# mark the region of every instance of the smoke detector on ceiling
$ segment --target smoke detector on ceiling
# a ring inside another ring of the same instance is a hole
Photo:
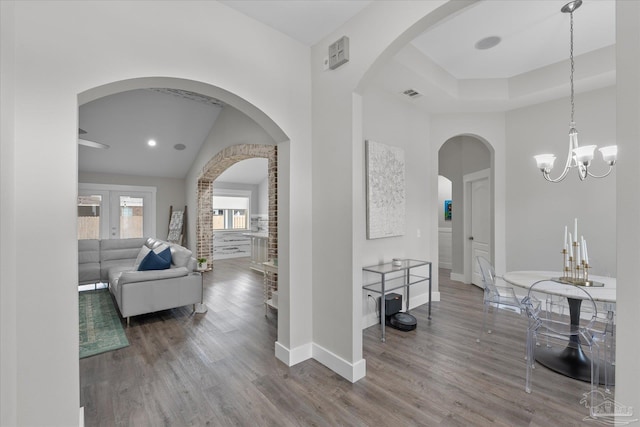
[[[402,94],[410,98],[414,99],[419,97],[422,96],[420,93],[413,89],[407,89],[402,92]]]

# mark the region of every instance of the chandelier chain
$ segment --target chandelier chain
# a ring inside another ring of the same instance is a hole
[[[571,67],[570,72],[570,89],[571,111],[571,122],[573,127],[574,119],[574,112],[575,108],[574,99],[574,57],[573,26],[574,26],[573,19],[573,11],[570,14],[570,63]]]

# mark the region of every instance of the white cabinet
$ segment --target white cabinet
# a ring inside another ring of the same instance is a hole
[[[249,257],[251,254],[251,238],[240,232],[232,232],[216,231],[214,235],[213,244],[213,259],[221,259],[241,257]]]

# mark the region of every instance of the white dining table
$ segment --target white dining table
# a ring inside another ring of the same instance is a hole
[[[550,369],[569,377],[588,382],[590,381],[590,360],[584,353],[578,341],[564,348],[548,348],[542,345],[536,349],[536,361]],[[597,276],[589,276],[590,281],[602,283],[604,286],[585,286],[584,288],[595,302],[599,303],[602,308],[608,310],[615,310],[616,294],[616,279],[611,277]],[[507,283],[520,288],[528,289],[535,283],[542,280],[554,280],[560,277],[562,273],[551,271],[514,271],[505,273],[502,277]],[[581,296],[582,292],[571,286],[555,286],[551,283],[543,288],[545,293],[566,297],[569,303],[572,321],[577,323],[580,315]],[[600,383],[604,384],[604,369],[608,370],[609,378],[615,378],[614,367],[609,365],[600,370]],[[609,384],[613,385],[613,381],[609,380]]]
[[[548,271],[515,271],[505,273],[502,277],[507,282],[512,285],[522,288],[529,289],[535,283],[541,280],[558,278],[562,275],[560,272]],[[616,278],[600,276],[594,276],[590,275],[588,280],[599,282],[605,285],[601,287],[594,286],[585,288],[591,296],[595,302],[616,303]],[[563,296],[571,296],[566,294],[568,288],[564,287],[560,287],[558,292],[549,291],[548,293]]]

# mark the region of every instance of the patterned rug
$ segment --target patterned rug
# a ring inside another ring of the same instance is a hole
[[[129,343],[124,332],[119,316],[114,305],[110,294],[107,289],[99,289],[101,290],[84,291],[79,293],[79,324],[80,358],[84,358],[109,351],[127,347]]]

